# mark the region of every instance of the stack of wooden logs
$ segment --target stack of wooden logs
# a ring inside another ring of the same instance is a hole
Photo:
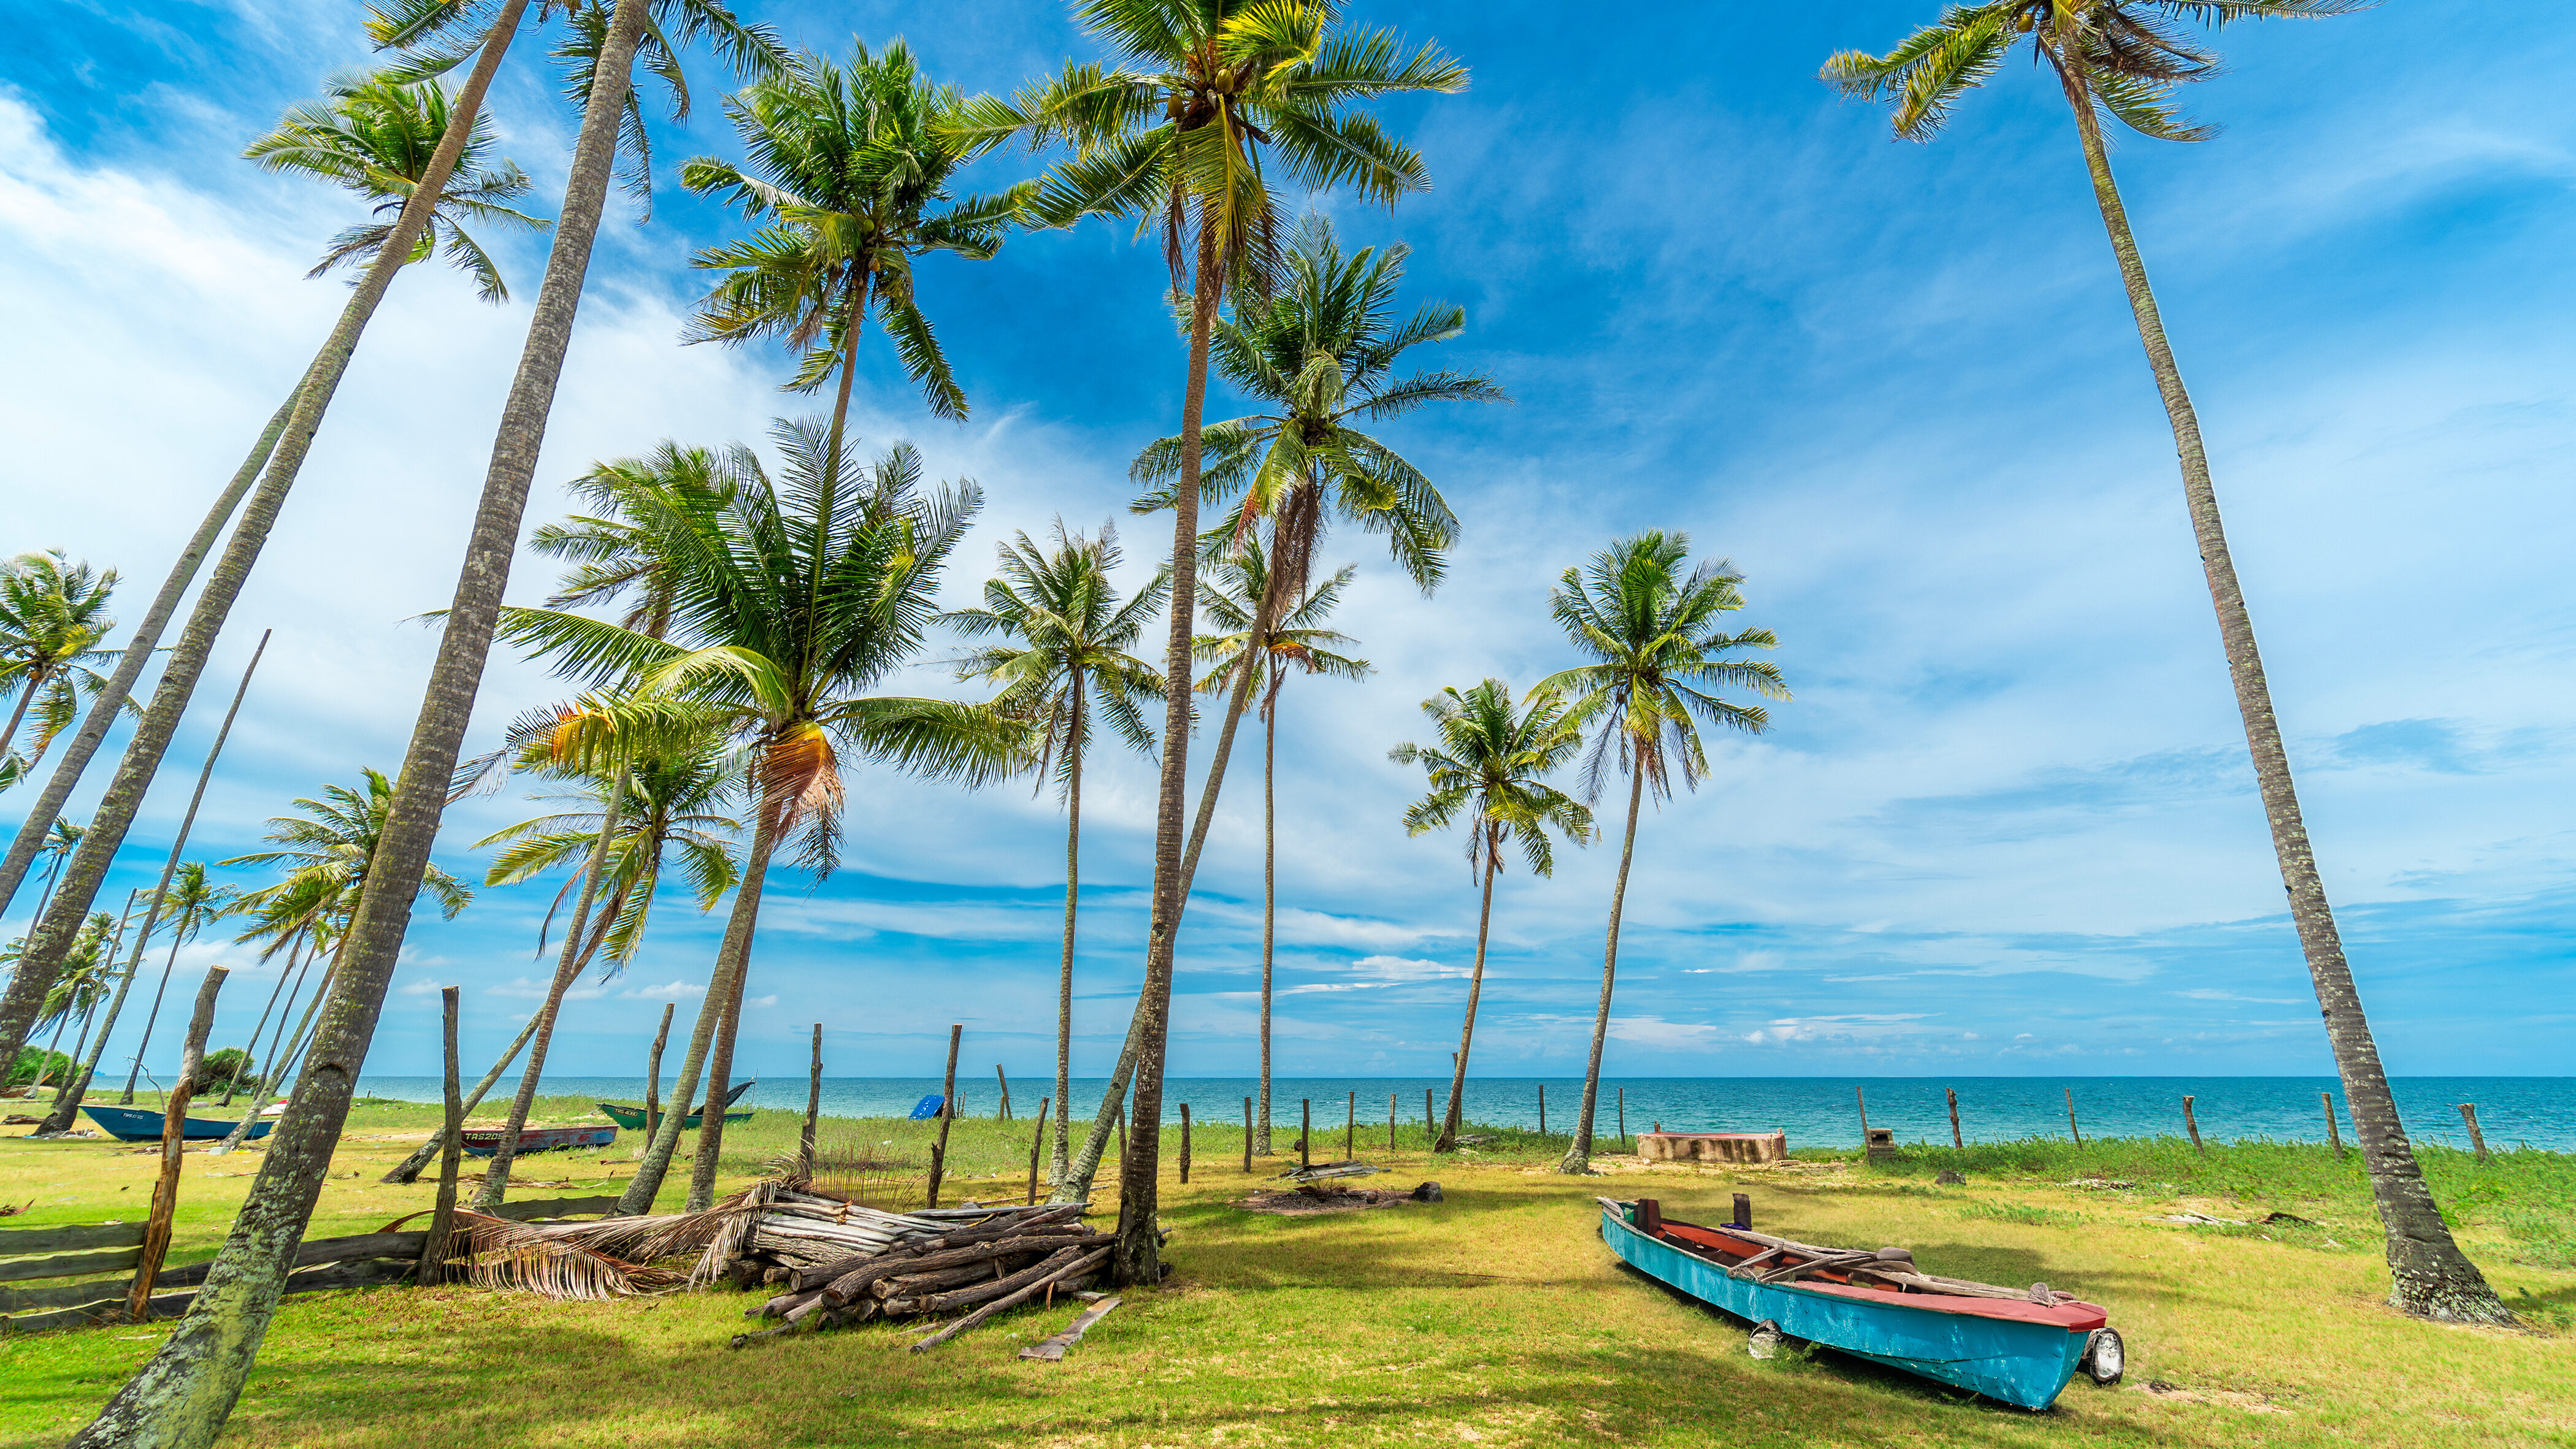
[[[735,1337],[736,1348],[757,1338],[882,1319],[918,1318],[971,1310],[912,1347],[920,1352],[1015,1305],[1081,1289],[1107,1262],[1113,1237],[1079,1222],[1086,1205],[951,1211],[914,1215],[882,1242],[851,1242],[834,1253],[820,1252],[822,1219],[807,1212],[814,1204],[779,1201],[770,1207],[796,1209],[765,1218],[746,1244],[761,1281],[788,1287],[745,1316],[780,1321],[776,1327]]]

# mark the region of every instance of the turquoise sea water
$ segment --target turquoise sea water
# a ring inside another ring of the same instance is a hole
[[[2066,1093],[2070,1090],[2085,1137],[2181,1135],[2181,1098],[2189,1093],[2205,1139],[2325,1140],[2321,1091],[2333,1094],[2347,1141],[2352,1131],[2335,1079],[2295,1077],[1667,1078],[1604,1080],[1595,1131],[1605,1137],[1618,1132],[1623,1091],[1626,1130],[1784,1130],[1793,1146],[1855,1146],[1862,1140],[1856,1090],[1865,1095],[1870,1126],[1892,1128],[1900,1141],[1948,1142],[1945,1087],[1959,1092],[1962,1132],[1970,1142],[2067,1135]],[[2402,1119],[2417,1141],[2467,1146],[2457,1103],[2474,1103],[2490,1148],[2530,1147],[2576,1152],[2576,1077],[2397,1078],[2392,1085]],[[1360,1123],[1384,1125],[1391,1097],[1407,1121],[1421,1121],[1425,1088],[1445,1098],[1445,1078],[1277,1078],[1273,1082],[1272,1121],[1293,1127],[1308,1099],[1319,1131],[1342,1126],[1355,1098]],[[1465,1114],[1475,1122],[1536,1127],[1543,1087],[1548,1128],[1569,1131],[1580,1106],[1581,1079],[1471,1078]],[[823,1112],[848,1116],[900,1116],[941,1085],[937,1078],[825,1078]],[[1256,1082],[1239,1078],[1173,1078],[1166,1083],[1166,1118],[1174,1123],[1185,1101],[1199,1120],[1239,1122]],[[643,1100],[640,1076],[545,1078],[543,1091],[629,1102]],[[361,1090],[381,1096],[434,1102],[441,1092],[434,1077],[368,1077]],[[800,1079],[761,1081],[746,1098],[757,1107],[803,1111],[808,1083]],[[960,1109],[968,1116],[992,1116],[1000,1099],[995,1080],[960,1081]],[[1011,1084],[1015,1116],[1033,1115],[1052,1082],[1024,1080]],[[1079,1115],[1090,1115],[1107,1086],[1105,1079],[1074,1079]]]

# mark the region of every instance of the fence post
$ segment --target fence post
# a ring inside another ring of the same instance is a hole
[[[2327,1092],[2321,1092],[2321,1101],[2328,1129],[2330,1143],[2337,1158],[2341,1160],[2345,1155],[2345,1149],[2341,1137],[2331,1094]]]
[[[1005,1121],[1012,1120],[1010,1097],[1006,1076],[1002,1064],[996,1063],[996,1071],[1000,1092],[1000,1103],[998,1111],[998,1120]]]
[[[1858,1107],[1861,1129],[1864,1160],[1868,1157],[1869,1141],[1869,1127],[1866,1113],[1865,1090],[1856,1085],[1855,1094]]]
[[[1434,1115],[1434,1101],[1432,1089],[1425,1088],[1426,1151],[1437,1143],[1438,1133]]]
[[[1396,1149],[1398,1110],[1396,1093],[1390,1093],[1389,1100],[1388,1139],[1388,1151],[1391,1155]]]
[[[1349,1092],[1348,1117],[1346,1123],[1346,1142],[1345,1161],[1355,1161],[1356,1091]]]
[[[1949,1118],[1953,1133],[1954,1148],[1964,1150],[1964,1142],[1960,1124],[1957,1095],[1955,1089],[1944,1089],[1947,1097]]]
[[[1546,1109],[1544,1084],[1540,1083],[1537,1090],[1537,1103],[1538,1133],[1543,1138],[1547,1135],[1546,1122]]]
[[[1253,1170],[1253,1149],[1254,1125],[1253,1098],[1247,1095],[1244,1099],[1244,1121],[1245,1131],[1243,1153],[1243,1171],[1249,1175]]]
[[[2076,1146],[2082,1147],[2082,1140],[2078,1126],[2071,1088],[2065,1088],[2064,1092],[2070,1131]]]
[[[1188,1103],[1180,1103],[1181,1129],[1179,1175],[1181,1184],[1188,1184],[1191,1164],[1191,1110]]]
[[[808,1108],[802,1126],[799,1151],[800,1174],[810,1180],[815,1164],[820,1091],[822,1079],[822,1051],[823,1025],[818,1022],[812,1026]]]
[[[443,1282],[458,1188],[463,1110],[458,1033],[460,987],[442,987],[444,1067],[444,1112],[445,1134],[436,1204],[419,1264],[418,1281],[425,1286]]]
[[[2477,1161],[2486,1164],[2490,1159],[2477,1119],[2474,1104],[2464,1103],[2458,1105],[2473,1146]]]
[[[1300,1171],[1310,1168],[1311,1126],[1311,1099],[1301,1099],[1301,1137],[1299,1145]]]
[[[1045,1097],[1042,1102],[1033,1136],[1028,1175],[1029,1188],[1028,1193],[1030,1204],[1035,1205],[1038,1199],[1038,1178],[1040,1158],[1049,1122],[1048,1111],[1052,1104],[1052,1097]]]
[[[167,1252],[172,1233],[179,1184],[185,1117],[203,1069],[204,1046],[212,1024],[217,995],[225,982],[229,968],[218,964],[210,969],[198,994],[184,1041],[180,1073],[166,1100],[160,1168],[128,1301],[128,1316],[135,1323],[146,1322],[152,1283]]]
[[[939,1120],[939,1137],[932,1150],[932,1160],[925,1207],[936,1209],[944,1176],[945,1160],[951,1125],[956,1115],[955,1098],[956,1065],[963,1024],[952,1024]],[[711,1103],[711,1110],[721,1114],[722,1103]]]
[[[2186,1094],[2182,1099],[2182,1108],[2188,1134],[2196,1151],[2205,1157],[2206,1150],[2196,1125],[2196,1118],[2194,1112],[2194,1097]]]
[[[1626,1142],[1627,1136],[1624,1126],[1624,1085],[1617,1089],[1617,1114],[1618,1136],[1622,1143]]]

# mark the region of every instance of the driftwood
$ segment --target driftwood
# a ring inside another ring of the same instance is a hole
[[[1355,1161],[1343,1161],[1293,1169],[1276,1175],[1272,1180],[1307,1182],[1381,1174],[1387,1169]]]
[[[997,1298],[955,1322],[910,1345],[910,1352],[921,1353],[965,1331],[978,1326],[1003,1310],[1025,1302],[1050,1285],[1089,1273],[1107,1260],[1112,1248],[1103,1247],[1064,1264],[1045,1276],[1030,1281],[1006,1296]],[[1055,1257],[1062,1258],[1074,1250],[1066,1250]]]
[[[1049,1362],[1061,1362],[1069,1348],[1080,1340],[1090,1329],[1119,1305],[1121,1300],[1114,1297],[1102,1298],[1075,1318],[1066,1330],[1039,1343],[1023,1348],[1017,1356],[1022,1359]]]

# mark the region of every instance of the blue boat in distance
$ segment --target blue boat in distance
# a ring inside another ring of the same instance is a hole
[[[1619,1257],[1661,1283],[1768,1329],[2032,1410],[2048,1408],[2080,1369],[2105,1386],[2120,1378],[2125,1348],[2101,1307],[2035,1283],[2026,1291],[1924,1274],[1903,1249],[1842,1250],[1795,1243],[1731,1224],[1707,1227],[1662,1218],[1658,1202],[1601,1200],[1601,1236]]]
[[[165,1119],[162,1111],[112,1106],[84,1105],[80,1109],[111,1137],[128,1142],[157,1142],[161,1140]],[[221,1139],[229,1135],[238,1123],[189,1116],[183,1120],[183,1138],[190,1141]],[[261,1138],[269,1133],[275,1123],[268,1120],[256,1120],[244,1135],[246,1140]]]

